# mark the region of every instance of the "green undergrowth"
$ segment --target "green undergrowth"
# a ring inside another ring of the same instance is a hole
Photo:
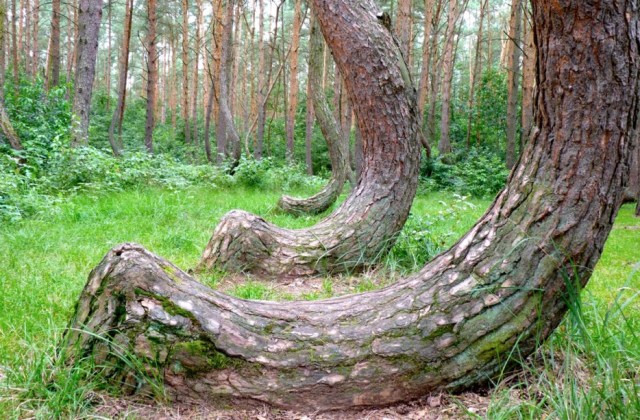
[[[215,226],[227,211],[238,208],[258,214],[283,227],[300,228],[314,224],[324,216],[294,218],[274,210],[280,194],[276,190],[236,187],[232,189],[193,186],[181,189],[154,188],[104,193],[80,193],[33,217],[0,226],[0,411],[10,418],[36,417],[41,418],[70,417],[90,413],[93,391],[100,379],[82,380],[83,372],[57,365],[54,359],[55,349],[89,272],[112,247],[122,242],[137,242],[185,270],[194,267]],[[631,206],[624,206],[589,285],[583,293],[579,306],[545,345],[532,363],[523,367],[522,377],[505,379],[492,394],[488,415],[492,418],[537,418],[547,416],[563,418],[616,417],[637,418],[640,411],[638,400],[640,345],[638,340],[640,305],[640,275],[636,272],[640,261],[640,219],[633,218]],[[405,229],[377,273],[360,276],[322,279],[317,290],[303,293],[299,298],[313,300],[345,293],[367,292],[385,285],[380,273],[389,281],[422,266],[427,260],[456,241],[488,207],[489,201],[462,197],[446,193],[428,193],[417,197]],[[297,298],[255,278],[224,290],[244,299],[288,300]],[[225,274],[217,272],[202,280],[211,285],[224,284]],[[309,194],[311,190],[301,190],[301,195]]]

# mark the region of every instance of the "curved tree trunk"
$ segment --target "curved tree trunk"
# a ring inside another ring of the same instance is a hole
[[[533,4],[538,48],[538,92],[534,133],[508,183],[486,214],[457,244],[424,267],[420,272],[383,290],[322,301],[274,303],[239,300],[211,290],[198,283],[171,264],[132,244],[114,248],[91,274],[66,337],[73,360],[90,354],[100,366],[111,366],[100,372],[134,391],[144,390],[144,382],[112,354],[129,350],[164,382],[166,391],[174,400],[227,401],[231,398],[253,399],[288,408],[319,410],[390,404],[440,390],[458,390],[483,383],[496,375],[514,354],[525,357],[554,330],[564,315],[573,287],[586,284],[599,257],[621,202],[628,172],[629,144],[638,111],[638,2],[596,2],[585,5],[583,0],[537,1]],[[370,1],[314,0],[320,22],[334,48],[337,61],[343,65],[348,51],[340,47],[340,36],[355,22],[367,29],[376,26]],[[351,31],[362,39],[376,32]],[[353,86],[354,74],[346,70],[348,85]]]
[[[418,120],[415,110],[415,93],[412,82],[399,50],[391,35],[372,13],[379,9],[369,0],[360,0],[357,5],[366,4],[366,10],[338,2],[340,12],[335,12],[335,21],[329,21],[329,11],[317,12],[324,35],[335,56],[340,74],[347,75],[345,85],[352,98],[364,144],[365,162],[359,183],[344,203],[330,216],[311,228],[293,231],[276,227],[256,216],[240,211],[233,211],[226,215],[216,229],[203,254],[199,269],[206,269],[215,266],[232,271],[242,271],[271,276],[301,276],[322,273],[333,273],[356,269],[375,262],[393,245],[394,240],[407,218],[417,187],[420,145],[416,140]],[[316,9],[328,7],[324,1],[318,3]],[[348,20],[359,23],[354,26]]]
[[[343,189],[349,169],[349,144],[343,135],[332,113],[322,87],[322,74],[324,42],[316,19],[312,17],[313,21],[310,40],[309,81],[314,111],[321,130],[327,142],[332,168],[332,176],[328,184],[317,194],[306,199],[299,199],[286,196],[281,197],[278,203],[279,208],[289,213],[301,215],[306,214],[317,214],[325,211],[337,200]]]

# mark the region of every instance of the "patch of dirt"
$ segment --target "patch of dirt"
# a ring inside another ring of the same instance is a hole
[[[254,408],[229,410],[187,405],[168,406],[150,405],[126,399],[118,399],[95,394],[94,398],[99,400],[94,414],[113,419],[151,418],[155,420],[198,420],[202,419],[239,420],[249,419],[264,420],[407,420],[448,420],[466,418],[486,415],[490,397],[474,393],[465,393],[458,395],[434,394],[410,403],[404,403],[384,408],[306,414],[293,411],[285,411],[265,406]]]
[[[396,273],[381,268],[354,275],[340,275],[332,277],[308,277],[267,280],[249,275],[241,274],[228,274],[219,282],[215,285],[214,289],[224,293],[228,293],[238,286],[248,283],[260,283],[268,287],[271,293],[269,300],[309,300],[309,296],[313,296],[317,299],[327,298],[362,292],[362,291],[377,290],[396,282],[401,276]]]

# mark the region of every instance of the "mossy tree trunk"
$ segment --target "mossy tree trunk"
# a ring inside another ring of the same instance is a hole
[[[349,169],[349,147],[348,138],[344,137],[332,112],[322,87],[322,72],[324,51],[324,41],[317,21],[313,16],[312,19],[309,52],[309,82],[314,112],[320,128],[327,142],[332,168],[332,176],[327,185],[319,192],[313,196],[306,199],[299,199],[287,196],[282,196],[278,203],[279,208],[286,212],[297,215],[308,214],[316,214],[326,211],[339,197],[346,181]]]
[[[325,15],[329,12],[316,10],[326,6],[324,1],[315,10],[325,38],[334,55],[340,74],[345,75],[344,82],[352,101],[363,140],[364,160],[362,173],[357,185],[343,204],[331,215],[311,228],[293,231],[279,228],[258,217],[242,211],[234,211],[226,215],[216,229],[204,252],[199,268],[206,269],[216,266],[231,271],[241,271],[270,276],[300,276],[354,270],[375,262],[389,250],[406,220],[417,188],[419,164],[419,144],[416,138],[418,123],[415,107],[415,90],[400,51],[391,34],[374,14],[378,7],[369,0],[355,2],[358,6],[366,3],[366,10],[337,3],[346,16],[335,15],[336,21],[329,21]]]
[[[585,2],[581,0],[550,2],[539,0],[533,6],[538,53],[536,111],[533,134],[505,188],[482,218],[457,244],[425,266],[421,271],[382,290],[321,301],[272,303],[239,300],[208,289],[169,263],[134,245],[124,245],[112,250],[90,276],[65,339],[74,361],[90,355],[98,362],[114,361],[103,374],[115,381],[122,381],[132,392],[144,389],[141,379],[113,355],[124,347],[164,381],[167,394],[175,400],[224,401],[228,398],[257,400],[288,408],[319,410],[381,405],[415,398],[429,392],[458,390],[483,383],[503,370],[506,361],[515,354],[525,357],[554,330],[564,316],[573,287],[585,286],[601,253],[622,200],[638,109],[638,48],[640,44],[638,2]],[[346,31],[358,39],[377,39],[378,50],[393,55],[376,21],[374,3],[368,0],[314,0],[317,16],[341,66],[357,39],[340,39]],[[362,61],[362,70],[389,65],[380,61]],[[349,87],[355,88],[357,75],[343,69]],[[389,88],[400,97],[409,94],[395,89]]]

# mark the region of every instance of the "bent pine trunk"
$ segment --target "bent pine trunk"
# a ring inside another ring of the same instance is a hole
[[[326,140],[332,166],[332,176],[327,185],[318,193],[306,199],[300,199],[287,196],[282,196],[278,203],[278,207],[288,213],[299,215],[308,214],[317,214],[326,211],[338,198],[342,192],[349,169],[349,145],[346,137],[342,133],[331,111],[322,87],[322,74],[324,42],[316,19],[312,17],[309,53],[309,81],[314,111],[321,130]]]
[[[347,199],[335,212],[313,227],[295,231],[278,228],[258,217],[242,211],[234,211],[226,215],[216,229],[203,254],[199,269],[207,269],[215,266],[231,271],[241,271],[270,276],[303,276],[321,273],[334,273],[358,269],[379,259],[391,246],[406,220],[417,188],[420,151],[416,137],[418,122],[415,107],[415,91],[406,66],[392,36],[375,14],[378,9],[372,0],[359,0],[352,4],[334,0],[318,2],[314,10],[328,44],[334,54],[340,73],[345,75],[345,86],[351,97],[363,138],[364,166],[358,184]],[[326,10],[333,2],[336,10]]]
[[[241,300],[207,289],[171,264],[137,246],[123,245],[111,251],[91,274],[66,337],[73,361],[91,355],[111,380],[122,382],[131,392],[144,390],[144,381],[114,354],[123,349],[134,354],[150,373],[163,380],[166,392],[173,400],[226,401],[237,398],[256,400],[287,408],[321,410],[380,405],[409,400],[429,392],[459,390],[483,383],[502,371],[514,354],[525,357],[555,329],[565,313],[574,288],[586,284],[599,257],[621,202],[628,169],[629,147],[638,113],[638,1],[588,3],[578,0],[557,2],[533,1],[538,59],[535,129],[516,169],[490,209],[461,240],[414,275],[382,290],[321,301],[272,303]],[[365,26],[377,24],[370,11],[352,19],[351,10],[376,10],[351,0],[313,0],[325,34],[339,34],[355,22]],[[334,49],[338,61],[344,64],[347,49]],[[355,74],[343,70],[351,84]],[[377,64],[365,61],[362,68],[372,68]],[[363,39],[369,34],[353,30]]]

